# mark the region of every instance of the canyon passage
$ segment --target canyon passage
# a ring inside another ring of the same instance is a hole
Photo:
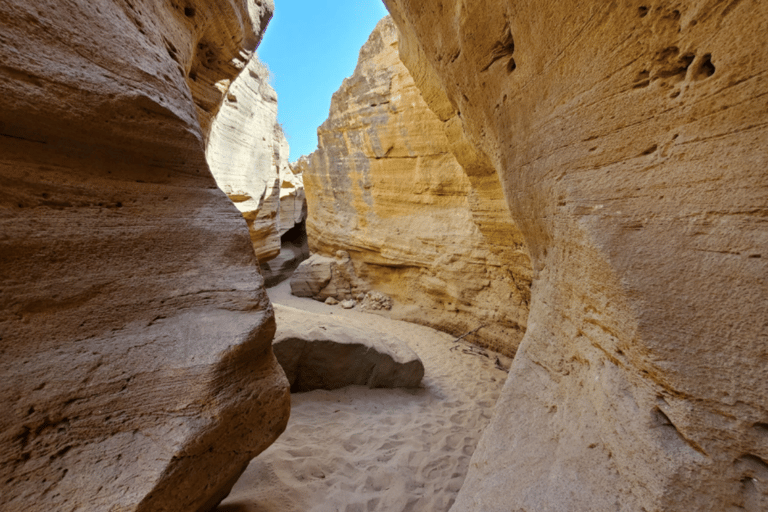
[[[0,398],[0,506],[3,510],[232,511],[344,510],[559,511],[760,511],[768,509],[768,88],[768,5],[758,0],[682,0],[674,2],[383,0],[388,11],[363,46],[354,72],[334,94],[314,152],[292,163],[267,66],[254,53],[280,0],[58,0],[35,2],[8,0],[0,5],[0,179]]]

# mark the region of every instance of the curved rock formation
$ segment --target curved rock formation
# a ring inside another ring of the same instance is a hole
[[[285,371],[293,392],[302,392],[317,389],[331,390],[353,385],[363,385],[372,388],[418,387],[424,375],[424,366],[416,353],[403,341],[393,336],[377,330],[369,325],[357,326],[346,320],[335,320],[325,315],[318,315],[286,306],[274,305],[278,327],[273,344],[275,355]]]
[[[318,129],[319,149],[302,163],[310,212],[307,227],[311,251],[331,257],[339,249],[350,253],[357,275],[375,289],[395,298],[394,317],[424,324],[459,335],[483,325],[472,341],[512,355],[525,331],[530,290],[530,263],[519,230],[511,221],[497,176],[489,162],[463,141],[455,123],[442,122],[427,106],[409,73],[398,57],[396,28],[388,16],[380,22],[362,49],[356,71],[333,96],[329,119]],[[354,283],[338,290],[354,289],[354,296],[362,290]]]
[[[528,244],[534,267],[533,292],[528,327],[491,425],[473,458],[471,469],[453,511],[765,510],[768,505],[768,285],[768,215],[767,132],[768,3],[689,0],[675,2],[449,1],[430,3],[384,0],[401,30],[400,53],[432,108],[445,118],[459,111],[468,140],[490,157],[503,183],[509,207]]]
[[[223,95],[215,84],[236,77],[272,13],[271,1],[220,0],[152,1],[136,0],[37,2],[10,0],[1,4],[0,77],[0,180],[0,392],[3,414],[0,420],[0,507],[4,510],[47,511],[53,510],[208,511],[223,497],[248,462],[284,430],[289,411],[288,384],[270,349],[275,320],[240,216],[216,185],[205,162],[204,138]]]
[[[279,255],[281,248],[281,236],[306,218],[302,178],[293,174],[288,162],[289,148],[285,135],[277,120],[277,94],[268,82],[270,70],[254,56],[248,63],[244,71],[225,89],[224,102],[213,121],[206,149],[207,160],[218,185],[229,197],[246,219],[255,253],[260,263],[265,263]]]

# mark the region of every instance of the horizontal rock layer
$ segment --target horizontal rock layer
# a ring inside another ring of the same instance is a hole
[[[525,331],[530,290],[530,262],[519,231],[511,220],[498,179],[489,161],[464,142],[460,124],[439,118],[428,108],[410,75],[397,56],[397,32],[390,18],[381,21],[362,50],[356,71],[333,96],[328,120],[318,129],[319,149],[302,162],[309,212],[307,227],[311,251],[329,257],[340,249],[349,252],[358,277],[395,300],[394,316],[458,334],[484,326],[471,340],[512,355]]]
[[[306,210],[302,178],[293,173],[288,162],[289,148],[286,137],[277,121],[277,94],[269,84],[269,69],[254,56],[248,63],[245,69],[225,90],[224,101],[213,121],[206,148],[207,161],[219,187],[224,191],[243,215],[247,222],[254,251],[260,263],[265,263],[279,254],[281,249],[281,236],[306,218]]]
[[[673,2],[445,1],[438,5],[396,0],[385,0],[401,32],[400,52],[431,107],[445,119],[459,112],[468,141],[490,158],[503,183],[510,210],[528,245],[535,270],[529,323],[491,426],[475,453],[468,476],[453,511],[764,510],[768,505],[768,323],[768,229],[767,120],[768,3],[689,0]]]
[[[367,325],[362,329],[347,322],[276,304],[275,309],[278,327],[273,344],[275,354],[291,384],[291,391],[300,392],[321,389],[330,390],[352,385],[363,385],[371,388],[418,387],[424,374],[424,366],[420,359],[406,343],[399,339]]]
[[[288,384],[270,349],[275,322],[250,246],[242,217],[217,187],[205,163],[204,142],[211,119],[223,97],[215,83],[234,78],[257,43],[272,11],[271,2],[226,1],[101,1],[31,2],[11,0],[0,5],[3,32],[0,41],[0,155],[0,392],[3,414],[0,420],[0,509],[9,510],[203,511],[215,506],[250,460],[273,441],[285,427],[289,411]]]

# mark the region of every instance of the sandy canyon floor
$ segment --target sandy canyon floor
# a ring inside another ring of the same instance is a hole
[[[389,332],[405,341],[422,359],[425,369],[422,387],[417,389],[370,389],[356,386],[328,392],[320,390],[292,395],[291,417],[285,433],[269,448],[251,463],[228,497],[218,508],[218,512],[303,512],[444,511],[450,508],[467,472],[471,456],[484,429],[489,422],[507,373],[497,367],[497,353],[480,350],[447,334],[428,328],[292,296],[288,281],[268,291],[274,303],[322,314],[341,316],[351,324]],[[498,356],[503,367],[508,368],[512,360]]]

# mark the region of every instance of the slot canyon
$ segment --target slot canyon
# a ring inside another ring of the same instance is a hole
[[[317,128],[317,150],[292,161],[268,67],[255,53],[281,0],[5,0],[0,3],[0,303],[0,511],[355,512],[359,511],[546,512],[766,511],[768,501],[768,4],[759,0],[594,1],[530,0],[382,0],[388,12],[359,51],[358,65],[329,100],[328,119]]]

